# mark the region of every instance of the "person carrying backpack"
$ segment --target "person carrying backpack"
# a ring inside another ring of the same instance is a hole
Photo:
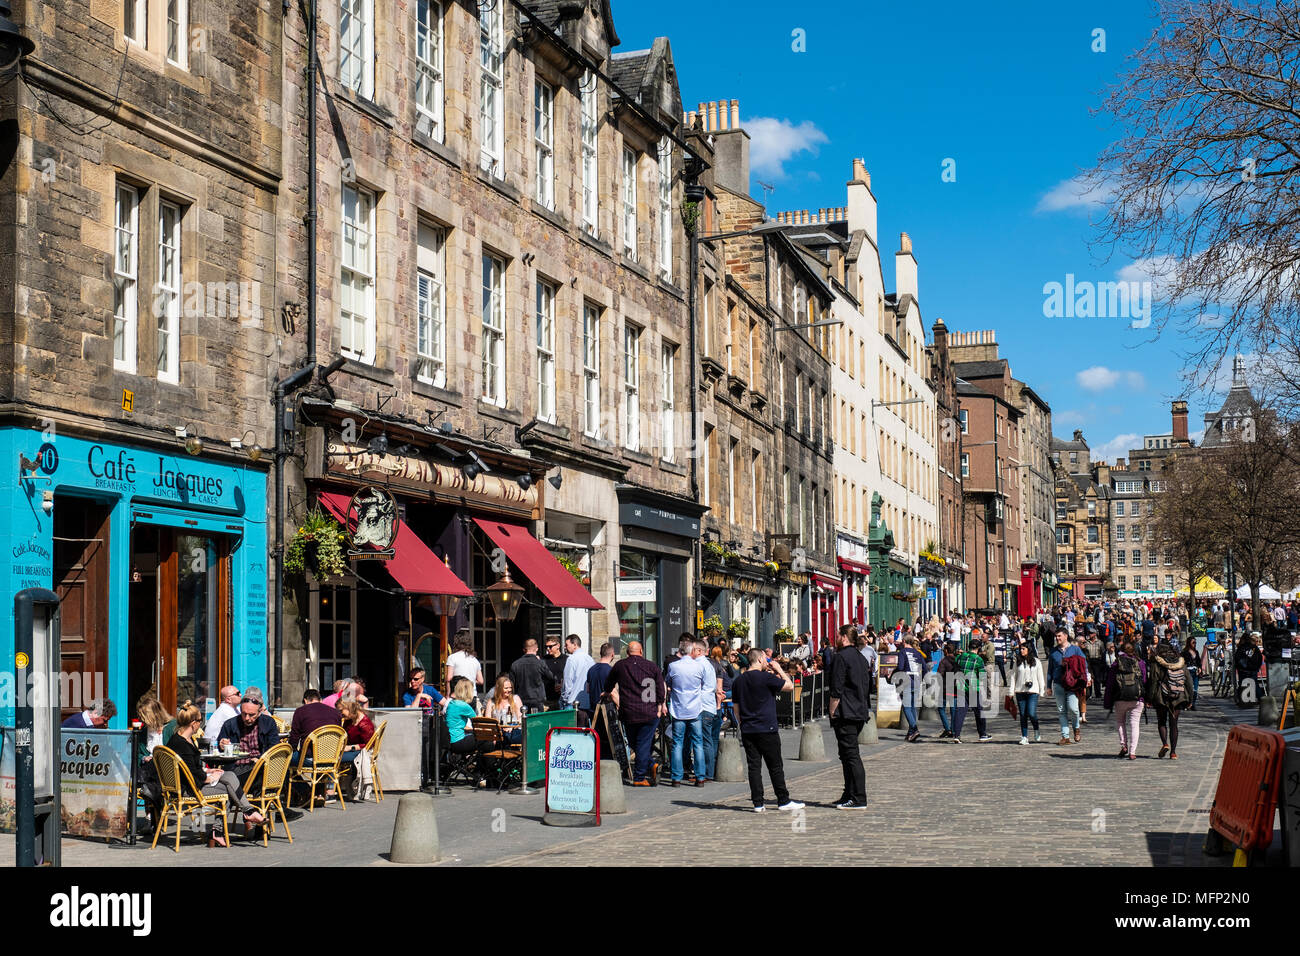
[[[1190,692],[1186,672],[1186,665],[1177,652],[1168,642],[1162,642],[1156,649],[1151,658],[1153,665],[1149,674],[1144,699],[1154,705],[1157,714],[1158,728],[1162,743],[1157,759],[1161,758],[1168,754],[1171,760],[1177,759],[1178,718],[1182,710],[1190,704]]]
[[[1095,696],[1102,696],[1105,682],[1105,674],[1103,669],[1104,655],[1104,645],[1095,631],[1089,629],[1084,647],[1085,654],[1088,660],[1088,666],[1091,678],[1090,687]]]
[[[1118,653],[1106,681],[1104,705],[1108,710],[1114,709],[1120,744],[1119,758],[1136,759],[1140,720],[1145,706],[1144,691],[1147,681],[1147,674],[1144,662],[1138,659],[1134,645],[1126,641]]]

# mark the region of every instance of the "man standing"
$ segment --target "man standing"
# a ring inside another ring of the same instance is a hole
[[[561,707],[572,707],[580,711],[579,726],[587,726],[581,718],[581,714],[584,710],[580,703],[580,698],[585,688],[587,673],[594,664],[592,657],[583,649],[580,637],[573,633],[566,638],[566,654],[560,698]]]
[[[562,652],[560,638],[548,637],[545,643],[547,654],[543,661],[551,676],[546,685],[546,705],[549,710],[558,709],[563,683],[566,660]]]
[[[588,669],[583,690],[579,697],[579,708],[585,712],[589,724],[603,695],[605,683],[615,661],[616,657],[612,643],[606,642],[600,646],[600,659]]]
[[[524,654],[513,663],[510,668],[511,679],[524,707],[530,710],[539,710],[545,707],[548,695],[548,688],[554,684],[554,678],[550,669],[538,655],[538,645],[536,639],[530,638],[524,641]]]
[[[840,628],[839,645],[842,651],[834,656],[829,677],[829,718],[837,743],[838,753],[844,772],[844,789],[841,800],[836,803],[837,810],[866,809],[865,772],[859,751],[858,736],[870,715],[870,686],[871,670],[862,654],[849,652],[856,642],[856,629],[850,625]]]
[[[646,659],[640,642],[633,641],[628,644],[626,657],[614,663],[604,686],[604,693],[612,694],[635,754],[633,786],[651,786],[650,778],[654,736],[659,720],[666,712],[665,700],[666,690],[663,673],[656,664]]]
[[[697,639],[694,644],[693,656],[706,674],[707,690],[701,695],[701,732],[704,755],[704,765],[696,768],[697,780],[701,775],[706,782],[714,782],[721,716],[720,710],[724,696],[720,665],[711,658],[705,641]]]
[[[985,742],[992,739],[987,730],[987,724],[983,709],[982,681],[986,679],[986,662],[981,652],[984,643],[981,628],[975,627],[972,632],[969,648],[956,656],[955,665],[960,676],[958,686],[958,704],[953,717],[953,741],[961,744],[960,735],[967,709],[973,710],[980,742]]]
[[[696,786],[703,786],[707,774],[702,732],[702,717],[705,695],[715,696],[716,676],[714,670],[700,659],[700,645],[692,641],[686,646],[687,656],[680,657],[670,665],[668,679],[671,696],[672,730],[671,772],[672,786],[681,786],[684,772],[682,758],[683,746],[690,743]]]
[[[221,735],[221,728],[239,713],[241,695],[238,688],[232,685],[221,688],[220,693],[220,704],[208,720],[205,726],[204,735],[208,740],[217,740]]]
[[[747,760],[751,797],[755,812],[764,812],[766,808],[762,778],[762,764],[766,762],[780,810],[801,810],[805,804],[790,799],[784,776],[775,705],[775,694],[792,692],[793,683],[775,661],[769,661],[763,651],[755,649],[749,652],[750,666],[732,682],[733,706]]]

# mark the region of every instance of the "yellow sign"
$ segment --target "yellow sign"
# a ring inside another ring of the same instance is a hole
[[[121,405],[123,412],[133,413],[134,408],[134,392],[123,388],[122,394]]]
[[[697,630],[702,630],[704,623],[704,611],[701,609],[697,609]]]
[[[17,652],[15,660],[17,668],[21,670],[27,668],[29,664],[29,658],[27,654],[23,652]]]

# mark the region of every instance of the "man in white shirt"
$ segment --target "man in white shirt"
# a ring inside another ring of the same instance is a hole
[[[705,781],[704,772],[706,761],[703,741],[701,716],[704,710],[704,694],[714,694],[717,684],[716,671],[701,658],[702,647],[691,642],[687,647],[687,655],[672,662],[669,668],[669,680],[673,719],[672,723],[671,780],[673,787],[680,786],[683,781],[683,746],[689,739],[696,776],[695,786],[702,786]]]
[[[571,634],[566,639],[566,650],[568,654],[564,668],[560,699],[563,707],[577,707],[577,701],[585,686],[588,671],[594,664],[593,658],[583,649],[581,639],[577,634]]]
[[[219,705],[205,724],[204,737],[214,741],[219,739],[221,730],[225,723],[238,715],[241,698],[241,694],[238,688],[232,685],[221,688]]]
[[[948,631],[949,629],[949,640],[954,643],[960,644],[962,633],[962,622],[960,617],[955,616],[951,616],[949,622]]]

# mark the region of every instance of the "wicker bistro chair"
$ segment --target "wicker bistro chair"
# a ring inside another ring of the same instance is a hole
[[[182,816],[189,813],[197,822],[199,814],[212,810],[220,812],[227,848],[230,842],[227,821],[227,798],[225,794],[206,796],[195,782],[189,769],[173,750],[160,744],[153,752],[153,759],[163,797],[163,801],[151,849],[156,848],[159,837],[165,828],[169,813],[174,811],[176,815],[176,835],[175,852],[179,852]]]
[[[263,846],[268,846],[268,833],[274,833],[274,813],[278,813],[290,845],[293,842],[281,796],[291,766],[292,749],[285,741],[272,747],[258,759],[246,781],[244,787],[248,799],[266,819],[262,827]],[[260,790],[256,789],[260,781]]]
[[[494,767],[498,783],[498,794],[512,782],[522,783],[522,747],[508,744],[505,740],[500,722],[493,718],[475,717],[472,721],[473,732],[479,744],[479,766],[484,767]]]
[[[342,765],[341,774],[351,773],[359,776],[358,763],[362,760],[364,755],[369,758],[373,786],[377,802],[383,800],[383,795],[378,766],[383,736],[388,720],[384,720],[378,726],[368,742],[362,747],[355,760]],[[361,795],[360,783],[358,779],[358,796]]]
[[[267,710],[266,712],[273,720],[276,723],[279,733],[284,734],[288,732],[290,728],[289,722]]]
[[[341,756],[347,740],[346,732],[340,725],[325,725],[311,732],[303,742],[298,762],[292,771],[291,782],[301,782],[310,784],[308,811],[313,812],[317,786],[323,780],[333,782],[340,807],[345,810],[339,778],[339,767]]]

